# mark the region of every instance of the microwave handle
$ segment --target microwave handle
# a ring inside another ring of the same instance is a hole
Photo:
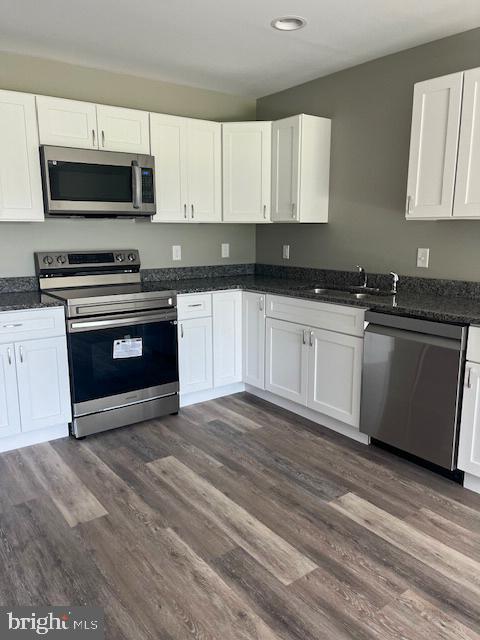
[[[138,209],[140,208],[142,200],[142,187],[141,172],[141,168],[135,159],[132,163],[132,198],[133,208]]]

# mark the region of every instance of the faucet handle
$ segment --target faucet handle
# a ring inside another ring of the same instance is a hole
[[[365,271],[363,267],[359,265],[356,265],[357,270],[361,273],[363,273]]]

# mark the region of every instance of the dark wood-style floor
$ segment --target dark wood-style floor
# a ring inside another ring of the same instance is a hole
[[[244,394],[186,408],[178,415],[81,440],[65,439],[0,455],[0,605],[97,605],[105,608],[109,639],[201,640],[272,639],[319,640],[480,639],[480,498],[451,482],[375,448],[360,445]]]

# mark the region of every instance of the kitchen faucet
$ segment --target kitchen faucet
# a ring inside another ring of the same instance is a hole
[[[392,275],[393,281],[391,293],[394,295],[398,294],[397,293],[397,284],[399,280],[399,278],[398,274],[394,272],[390,272],[391,277]]]
[[[367,280],[368,276],[365,270],[362,266],[358,265],[356,265],[357,268],[359,273],[362,274],[363,274],[363,284],[361,285],[363,288],[367,288]]]

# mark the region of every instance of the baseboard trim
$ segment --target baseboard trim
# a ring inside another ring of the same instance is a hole
[[[29,446],[69,436],[69,431],[68,424],[66,423],[43,429],[27,432],[11,435],[0,439],[0,452],[4,452]]]
[[[370,437],[360,432],[355,428],[329,417],[302,406],[289,400],[287,400],[268,391],[262,390],[247,384],[244,389],[249,393],[283,408],[323,426],[363,444],[370,444]]]
[[[245,384],[241,382],[211,389],[182,395],[180,392],[180,407],[183,407],[191,405],[221,397],[226,396],[245,391]]]
[[[464,488],[465,488],[480,494],[480,478],[469,473],[465,472],[464,477]]]

